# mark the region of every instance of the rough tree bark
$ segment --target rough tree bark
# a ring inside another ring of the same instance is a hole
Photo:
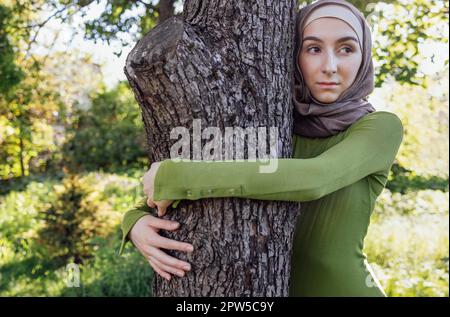
[[[175,0],[159,0],[158,6],[157,8],[159,16],[158,19],[158,23],[162,23],[163,22],[174,15],[174,10],[175,10],[174,6]]]
[[[138,42],[127,58],[125,72],[141,108],[147,136],[149,161],[161,161],[170,157],[170,148],[177,140],[170,140],[170,132],[173,127],[182,126],[192,130],[194,119],[201,119],[201,127],[219,127],[223,134],[225,127],[278,127],[278,157],[290,157],[292,152],[292,119],[291,90],[294,19],[296,0],[186,0],[182,18],[172,17],[156,27]],[[153,296],[288,296],[291,250],[299,204],[290,202],[276,202],[231,198],[190,201],[184,199],[174,211],[169,211],[166,217],[180,222],[183,226],[175,233],[166,233],[168,237],[193,243],[195,250],[190,256],[179,252],[170,252],[176,257],[186,260],[192,264],[192,270],[183,278],[175,277],[169,282],[156,275],[153,287]]]

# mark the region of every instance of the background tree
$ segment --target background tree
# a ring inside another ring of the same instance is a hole
[[[8,90],[0,99],[0,122],[2,126],[0,133],[0,145],[2,149],[0,153],[0,177],[6,179],[28,176],[32,172],[38,173],[47,171],[49,161],[53,161],[52,164],[57,165],[56,158],[61,157],[58,148],[64,140],[57,141],[61,136],[58,131],[72,126],[74,118],[74,110],[80,102],[87,104],[87,96],[94,90],[99,89],[99,77],[98,70],[88,57],[75,59],[73,53],[55,54],[47,58],[37,56],[27,59],[19,59],[19,64],[24,70],[24,78],[21,83]],[[71,68],[74,73],[69,73]]]
[[[4,94],[11,88],[20,82],[22,78],[23,74],[19,67],[15,64],[16,53],[13,46],[10,41],[8,34],[8,29],[12,15],[9,9],[3,5],[0,4],[0,79],[1,77],[0,86],[0,94]]]
[[[39,173],[48,171],[49,164],[58,165],[56,161],[62,158],[56,140],[64,137],[61,132],[72,125],[74,113],[73,109],[81,104],[85,106],[89,105],[89,94],[99,88],[101,73],[99,66],[94,64],[89,56],[76,51],[60,52],[52,51],[50,47],[40,44],[40,53],[35,48],[38,36],[44,26],[52,19],[59,17],[67,8],[57,7],[55,3],[42,0],[30,1],[14,1],[0,0],[0,58],[0,149],[0,178],[5,179],[23,178],[33,173]],[[58,10],[47,16],[42,12],[52,8]],[[54,43],[59,34],[55,34],[53,39]],[[70,11],[66,16],[74,15]]]

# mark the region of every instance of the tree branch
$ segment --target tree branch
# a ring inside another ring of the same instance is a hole
[[[175,0],[160,0],[158,5],[156,9],[159,15],[159,21],[157,22],[161,23],[163,22],[174,15],[174,10],[175,10],[174,6]]]

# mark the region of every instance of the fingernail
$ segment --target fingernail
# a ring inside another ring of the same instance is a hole
[[[174,223],[173,226],[174,228],[178,228],[180,224],[178,223]]]
[[[186,248],[188,252],[193,252],[194,249],[192,245],[188,246],[186,247],[188,248]]]
[[[184,272],[180,271],[176,273],[181,277],[184,277]]]
[[[188,271],[192,270],[191,269],[191,266],[189,265],[184,265],[183,268]]]

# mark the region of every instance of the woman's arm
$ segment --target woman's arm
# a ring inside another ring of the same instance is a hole
[[[155,217],[150,214],[151,209],[146,204],[146,199],[133,209],[127,212],[124,216],[122,223],[122,227],[123,235],[121,247],[119,253],[121,255],[127,241],[131,240],[133,244],[146,259],[156,273],[169,280],[171,279],[171,274],[181,277],[185,276],[186,272],[190,270],[191,267],[189,263],[177,259],[167,254],[159,249],[172,250],[176,250],[184,252],[193,252],[193,247],[191,244],[166,238],[159,235],[160,230],[176,231],[181,225],[176,222]]]
[[[122,231],[122,239],[120,248],[119,255],[122,255],[127,242],[130,241],[130,233],[136,223],[143,217],[151,214],[152,208],[147,205],[147,199],[144,199],[133,208],[125,213],[122,219],[121,227]],[[176,205],[181,201],[177,201],[172,204],[172,208],[176,208]]]
[[[403,127],[401,121],[395,114],[383,111],[370,114],[359,120],[346,131],[346,135],[342,141],[315,158],[305,159],[277,159],[278,167],[274,173],[260,173],[260,168],[265,165],[260,162],[239,161],[223,162],[190,161],[174,162],[170,160],[163,161],[156,174],[152,201],[183,199],[195,200],[203,198],[220,197],[237,197],[267,200],[302,201],[315,200],[358,181],[366,176],[379,172],[389,170],[393,162],[403,138]]]
[[[123,254],[124,247],[129,240],[129,234],[131,230],[137,221],[142,217],[150,214],[151,208],[147,206],[146,200],[148,199],[144,199],[139,203],[132,209],[126,212],[123,217],[121,225],[122,233],[122,240],[119,252],[119,256]]]

